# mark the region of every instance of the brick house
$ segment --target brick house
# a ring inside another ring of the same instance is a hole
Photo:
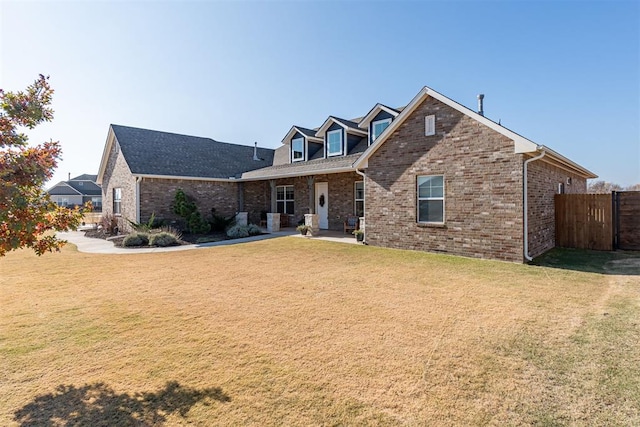
[[[120,217],[119,226],[123,230],[128,228],[128,221],[145,222],[153,213],[157,218],[178,219],[172,211],[175,192],[179,187],[196,199],[200,210],[206,217],[214,208],[218,214],[228,216],[238,211],[242,194],[237,182],[243,172],[273,164],[273,150],[227,143],[204,138],[116,125],[110,125],[97,179],[103,189],[103,212]]]
[[[554,196],[557,192],[586,193],[586,180],[596,175],[547,147],[535,143],[467,108],[425,86],[404,108],[393,108],[380,104],[375,105],[365,116],[349,120],[331,116],[316,129],[293,125],[276,151],[265,149],[253,156],[252,148],[230,144],[216,145],[207,139],[211,152],[198,154],[198,169],[190,163],[182,149],[166,159],[164,174],[145,174],[129,164],[139,162],[149,164],[148,155],[157,159],[158,144],[147,143],[145,151],[124,140],[136,135],[140,138],[164,133],[111,126],[100,170],[105,208],[114,204],[108,194],[121,179],[122,204],[120,209],[131,217],[144,218],[170,201],[177,186],[196,195],[202,212],[210,205],[224,207],[225,211],[248,212],[250,221],[258,223],[261,212],[278,212],[289,224],[301,221],[306,214],[312,214],[320,229],[341,230],[345,215],[356,215],[364,218],[367,244],[521,262],[546,251],[555,245]],[[217,164],[232,147],[243,147],[236,154],[242,161],[220,174]],[[181,177],[180,167],[195,171]],[[197,181],[192,190],[184,185]],[[121,153],[115,152],[119,142],[122,147]],[[124,207],[125,191],[129,206]]]

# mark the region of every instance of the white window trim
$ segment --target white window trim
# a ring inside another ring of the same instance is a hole
[[[435,115],[428,115],[430,116],[425,116],[425,136],[432,136],[436,134],[435,125]]]
[[[291,140],[291,151],[290,155],[292,164],[294,162],[304,161],[305,159],[305,138],[299,137],[301,138],[296,138]],[[302,143],[302,157],[298,159],[294,159],[294,151],[293,146],[295,141],[301,141]]]
[[[446,218],[446,196],[445,175],[419,175],[416,178],[416,222],[420,224],[434,224],[441,225],[445,224]],[[442,200],[442,222],[432,221],[420,221],[420,200]],[[419,178],[436,177],[441,176],[443,183],[443,193],[442,197],[420,197],[419,188]]]
[[[121,216],[122,214],[122,188],[118,187],[117,187],[113,189],[113,201],[112,205],[113,211],[114,216]],[[118,203],[119,211],[120,212],[116,212],[116,203]],[[116,200],[116,195],[119,191],[120,197]]]
[[[380,135],[382,133],[386,130],[386,126],[385,128],[379,135],[375,136],[374,133],[375,126],[376,124],[387,123],[387,128],[390,123],[391,123],[392,119],[391,118],[387,118],[385,119],[377,120],[372,122],[371,127],[371,134],[370,143],[373,143]]]
[[[362,202],[363,208],[363,214],[364,216],[365,206],[366,201],[365,203],[364,185],[364,181],[358,181],[354,182],[354,214],[357,214],[357,202]],[[357,186],[358,184],[362,184],[363,190],[363,195],[362,199],[357,198]]]
[[[284,211],[286,211],[287,202],[291,201],[294,205],[294,212],[288,212],[282,213],[285,215],[289,215],[294,214],[295,210],[295,190],[294,185],[279,185],[281,186],[276,186],[276,203],[281,202],[283,202]],[[290,187],[293,191],[293,198],[288,200],[287,195],[287,188],[289,188]],[[279,199],[278,196],[278,188],[283,188],[283,199]]]
[[[343,131],[342,129],[338,129],[336,130],[328,131],[327,134],[327,156],[329,157],[333,156],[342,155],[343,153],[343,148],[344,144],[343,137]],[[330,152],[329,149],[330,145],[329,144],[330,135],[335,134],[337,133],[340,135],[340,151],[334,152]]]

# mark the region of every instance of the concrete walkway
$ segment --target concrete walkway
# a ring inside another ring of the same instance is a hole
[[[148,253],[169,252],[190,250],[244,243],[280,237],[290,236],[300,238],[305,238],[355,244],[357,240],[352,236],[346,237],[337,232],[327,231],[323,231],[321,235],[309,238],[301,235],[294,230],[285,230],[283,231],[244,238],[197,244],[174,246],[163,248],[158,247],[140,248],[133,248],[129,249],[115,246],[111,241],[98,238],[90,238],[85,236],[83,231],[77,231],[61,232],[57,233],[58,237],[75,245],[79,252],[101,254],[133,254]]]

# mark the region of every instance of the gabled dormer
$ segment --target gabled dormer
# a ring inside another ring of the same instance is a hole
[[[382,104],[378,103],[370,111],[358,124],[359,128],[367,131],[368,137],[368,144],[371,145],[384,131],[389,125],[398,115],[401,111],[386,106]]]
[[[323,139],[316,136],[316,132],[317,131],[298,126],[292,126],[291,130],[286,135],[282,142],[284,144],[289,146],[289,159],[290,163],[306,161],[314,157],[315,155],[323,150]]]
[[[323,139],[325,149],[324,153],[325,157],[343,156],[348,154],[354,147],[358,145],[363,138],[367,136],[367,132],[359,128],[356,122],[335,117],[330,116],[318,130],[315,135]]]

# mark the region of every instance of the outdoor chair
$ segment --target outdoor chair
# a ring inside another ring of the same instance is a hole
[[[349,230],[349,232],[353,232],[359,228],[359,218],[356,216],[347,216],[344,222],[344,231],[345,235]]]

